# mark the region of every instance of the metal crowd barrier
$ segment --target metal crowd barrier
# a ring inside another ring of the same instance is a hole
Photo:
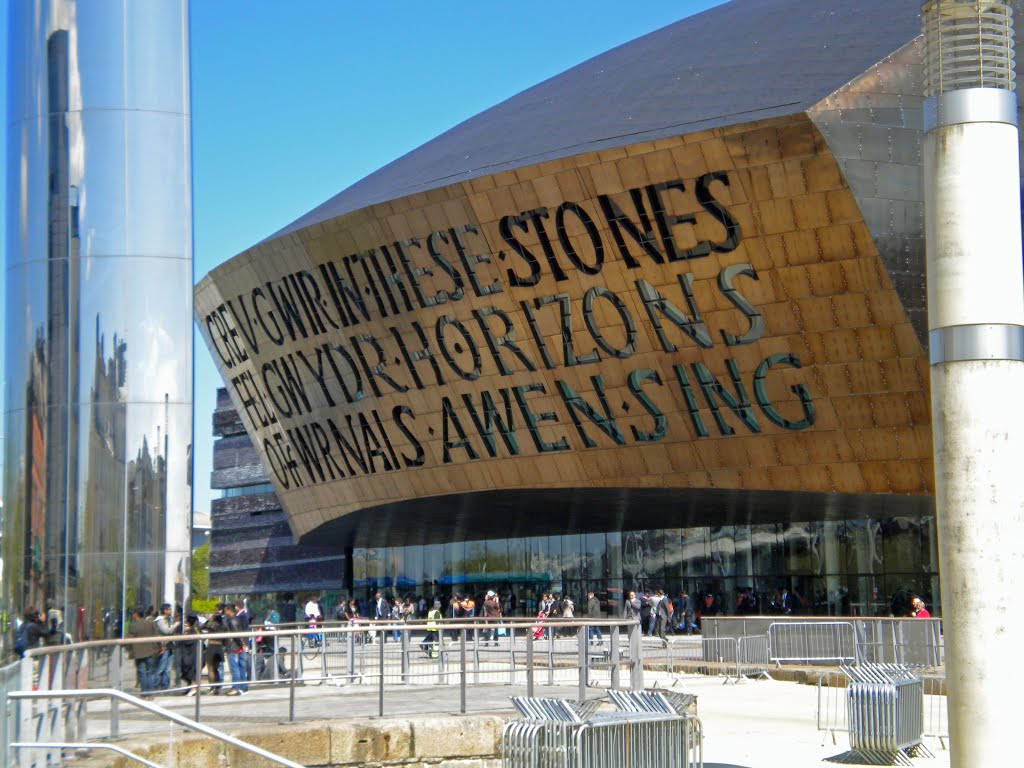
[[[949,737],[949,727],[947,701],[945,689],[945,677],[941,678],[927,678],[922,680],[922,685],[924,697],[924,735],[938,740],[942,749],[947,749],[947,744]]]
[[[738,638],[701,637],[700,644],[671,644],[666,651],[668,671],[673,674],[686,674],[723,677],[725,683],[733,683],[748,679],[764,677],[771,679],[768,670],[770,665],[768,639],[764,635]]]
[[[921,682],[906,666],[884,664],[841,668],[849,679],[846,691],[851,753],[872,762],[885,760],[912,766],[909,758],[923,749],[923,694]]]
[[[848,662],[857,663],[859,660],[856,636],[852,622],[776,622],[768,626],[769,660],[780,666],[785,663],[811,664],[829,662],[842,664]]]
[[[611,713],[584,711],[578,704],[548,699],[540,700],[514,698],[513,702],[525,718],[507,723],[502,732],[502,768],[598,768],[604,766],[629,766],[633,768],[703,768],[702,734],[700,722],[697,718],[677,712],[675,705],[665,696],[645,696],[638,693],[633,697],[617,698],[616,703],[630,710]]]
[[[871,663],[897,663],[936,670],[944,667],[944,646],[940,619],[880,618],[854,621],[859,661]]]

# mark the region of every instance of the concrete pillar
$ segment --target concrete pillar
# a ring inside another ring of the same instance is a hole
[[[1024,473],[1019,462],[1024,450],[1024,287],[1022,269],[1017,114],[1013,82],[1011,3],[933,0],[922,7],[926,41],[926,84],[924,163],[932,408],[938,532],[952,767],[1004,764],[1015,743],[1018,720],[1012,676],[1007,673],[1024,638],[1024,616],[1012,595],[1024,572]]]

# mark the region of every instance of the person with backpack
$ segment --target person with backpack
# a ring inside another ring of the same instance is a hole
[[[57,633],[56,620],[51,622],[51,626],[47,626],[46,622],[41,612],[34,607],[28,607],[24,613],[22,622],[15,633],[14,650],[19,657],[23,657],[26,651],[39,645],[42,641],[51,637]]]

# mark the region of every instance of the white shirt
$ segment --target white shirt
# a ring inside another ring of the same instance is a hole
[[[319,607],[317,603],[313,601],[309,601],[306,605],[304,611],[304,616],[313,616],[317,618],[321,618],[321,613]]]

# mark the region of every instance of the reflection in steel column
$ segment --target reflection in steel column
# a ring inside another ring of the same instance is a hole
[[[9,382],[5,416],[2,602],[15,614],[30,605],[43,610],[73,640],[121,636],[125,604],[180,603],[188,593],[191,516],[192,356],[191,170],[187,0],[141,3],[27,0],[9,4],[9,79],[7,255],[6,377]]]

